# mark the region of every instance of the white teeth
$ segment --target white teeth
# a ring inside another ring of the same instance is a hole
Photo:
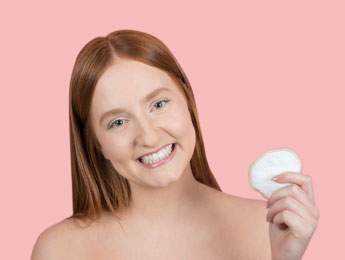
[[[163,156],[167,156],[168,154],[168,152],[164,150],[163,149],[162,154]]]
[[[171,153],[172,149],[172,144],[165,146],[167,147],[161,150],[157,153],[149,155],[150,156],[145,156],[140,158],[143,163],[150,164],[154,163],[161,160],[165,158]]]

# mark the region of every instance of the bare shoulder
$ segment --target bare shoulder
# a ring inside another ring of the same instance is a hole
[[[79,246],[80,240],[76,239],[80,232],[78,231],[74,221],[71,219],[65,219],[47,228],[40,233],[33,247],[33,250],[31,256],[31,260],[39,260],[43,259],[47,260],[64,259],[71,259],[77,255],[78,253],[76,249],[81,247]]]
[[[263,260],[271,259],[271,251],[269,233],[269,224],[266,220],[268,210],[266,208],[266,201],[262,200],[250,199],[244,199],[243,197],[242,202],[243,206],[238,209],[243,209],[246,216],[243,216],[245,226],[243,229],[245,232],[243,235],[243,240],[247,242],[244,245],[243,251],[249,254],[248,258],[252,259]],[[247,251],[249,247],[251,250]]]
[[[217,212],[217,221],[224,231],[230,234],[229,239],[229,243],[234,245],[233,251],[236,251],[236,259],[251,259],[264,260],[271,259],[271,252],[269,236],[269,224],[266,220],[266,216],[268,211],[266,207],[266,201],[253,199],[242,198],[212,189],[210,198],[215,206],[214,211]]]

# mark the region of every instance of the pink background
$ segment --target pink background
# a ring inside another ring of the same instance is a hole
[[[4,1],[0,7],[1,45],[1,170],[1,242],[0,259],[29,259],[33,245],[41,231],[72,214],[72,206],[68,122],[68,92],[70,76],[77,54],[89,40],[119,29],[135,29],[155,35],[167,45],[177,58],[191,82],[196,98],[208,159],[212,170],[224,192],[243,197],[255,199],[264,199],[259,193],[251,189],[248,179],[248,166],[259,156],[267,150],[283,147],[294,149],[300,156],[303,162],[302,172],[312,176],[316,204],[321,213],[318,227],[311,241],[303,259],[339,259],[344,257],[343,241],[345,212],[343,200],[344,194],[345,126],[344,122],[345,52],[345,21],[343,1],[203,1],[98,1],[36,1]]]

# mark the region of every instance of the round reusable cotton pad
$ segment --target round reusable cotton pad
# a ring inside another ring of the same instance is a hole
[[[274,176],[287,172],[295,172],[300,173],[302,166],[302,162],[296,152],[288,148],[279,148],[281,149],[270,150],[266,152],[255,160],[251,165],[249,169],[249,176],[250,184],[252,188],[258,191],[267,199],[269,199],[272,193],[276,190],[289,185],[292,183],[278,183],[271,180]]]

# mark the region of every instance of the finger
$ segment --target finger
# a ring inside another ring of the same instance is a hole
[[[276,214],[273,220],[273,222],[279,229],[283,229],[284,225],[286,225],[297,239],[304,238],[309,238],[312,234],[314,230],[313,228],[310,228],[310,226],[307,221],[306,221],[300,216],[288,210],[283,210],[283,211]]]
[[[313,189],[312,180],[310,176],[305,174],[293,172],[287,172],[277,176],[275,176],[280,178],[275,182],[281,183],[288,182],[296,184],[300,186],[307,194],[312,201],[314,201],[314,193]]]
[[[274,202],[276,202],[284,198],[289,196],[295,199],[296,200],[306,208],[307,208],[309,212],[312,216],[317,217],[318,215],[318,211],[314,204],[303,189],[299,186],[295,184],[292,184],[285,187],[279,189],[272,193],[270,198],[269,199],[269,207],[270,207],[276,203]]]
[[[279,213],[285,210],[288,210],[295,213],[297,215],[308,221],[310,221],[314,218],[306,207],[298,201],[292,197],[288,196],[285,197],[275,202],[271,207],[267,215],[267,219],[269,222],[273,222],[274,216]]]

